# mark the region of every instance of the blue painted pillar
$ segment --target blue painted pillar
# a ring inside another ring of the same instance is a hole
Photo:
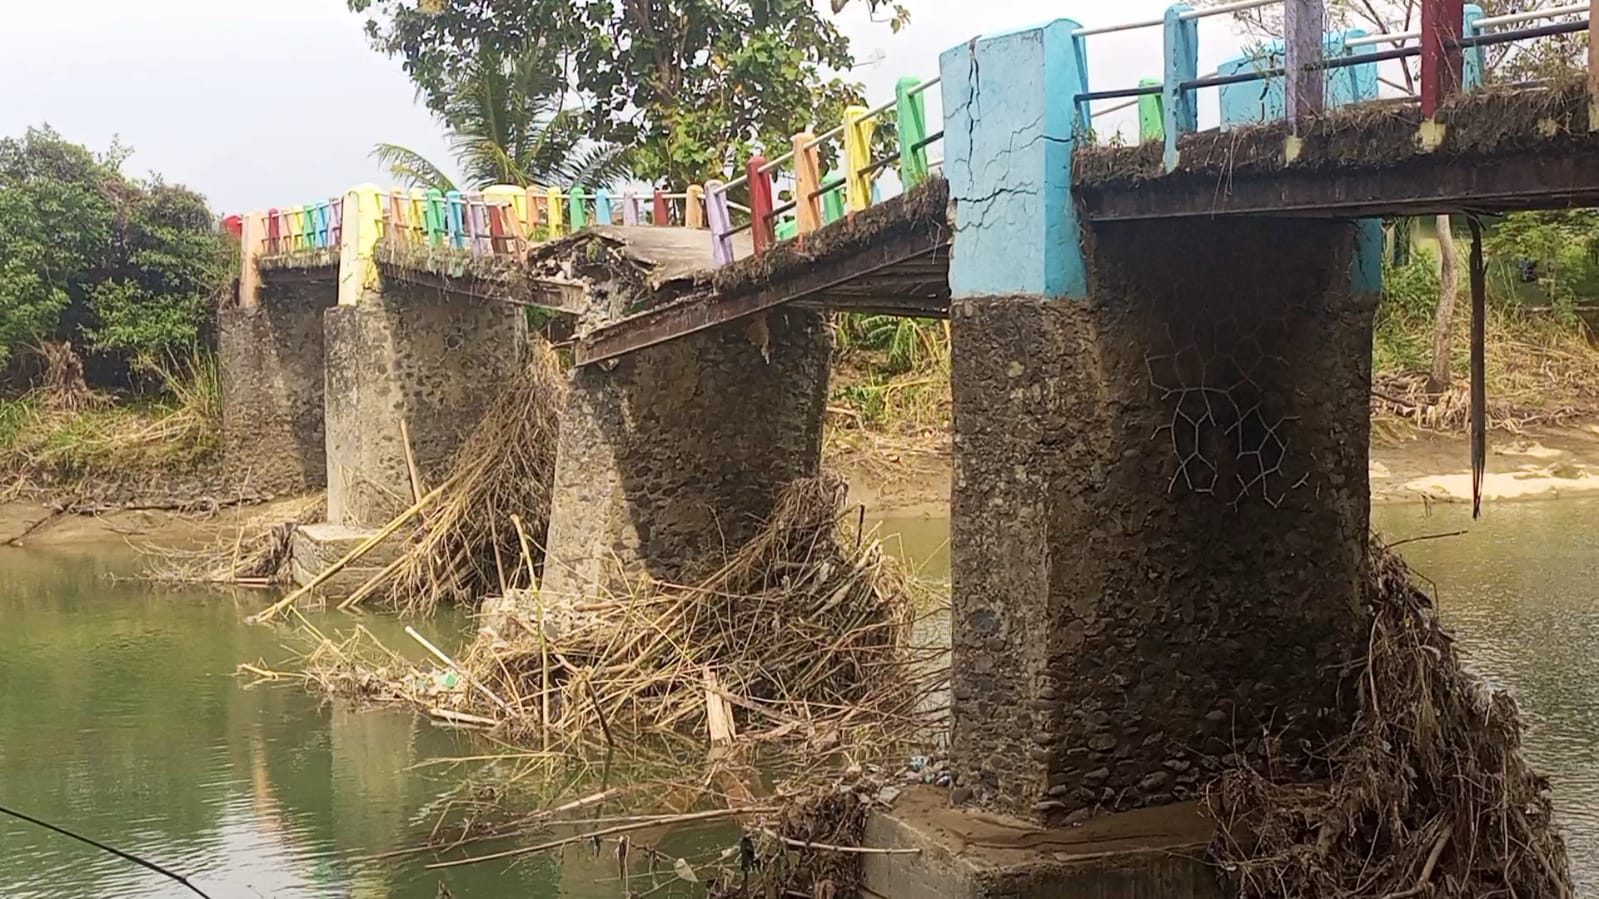
[[[1463,63],[1462,84],[1463,90],[1469,91],[1481,86],[1484,81],[1486,70],[1486,49],[1480,45],[1463,50]],[[1484,8],[1475,4],[1467,4],[1464,9],[1464,25],[1462,36],[1473,37],[1482,33],[1478,23],[1485,15]]]
[[[1198,78],[1198,21],[1181,18],[1193,8],[1185,3],[1169,7],[1165,14],[1163,46],[1164,60],[1164,91],[1162,97],[1164,108],[1165,165],[1168,171],[1174,170],[1178,162],[1177,146],[1181,137],[1198,130],[1197,93],[1194,89],[1183,90],[1180,85]]]
[[[1086,67],[1073,21],[1060,19],[1043,26],[980,38],[947,51],[940,56],[946,157],[945,170],[957,212],[949,282],[955,298],[1009,296],[1086,298],[1087,280],[1077,216],[1070,192],[1073,143],[1086,127],[1072,98],[1086,87]]]

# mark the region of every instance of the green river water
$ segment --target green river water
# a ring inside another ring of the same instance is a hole
[[[620,897],[613,858],[593,857],[587,848],[441,872],[425,869],[426,859],[363,861],[363,857],[414,844],[428,833],[440,805],[459,788],[461,773],[424,762],[485,751],[472,737],[440,730],[408,714],[321,703],[295,686],[243,688],[232,674],[238,661],[283,662],[289,654],[280,632],[239,622],[264,602],[261,594],[166,590],[110,578],[134,564],[126,549],[47,552],[0,550],[0,803],[60,823],[188,874],[214,898],[436,897],[441,880],[458,899],[510,897]],[[1517,694],[1529,723],[1527,750],[1551,780],[1584,896],[1599,893],[1599,503],[1563,501],[1496,505],[1475,525],[1461,507],[1380,507],[1375,524],[1390,541],[1469,528],[1468,536],[1411,543],[1400,550],[1418,571],[1438,584],[1444,613],[1477,672]],[[126,862],[9,819],[0,819],[0,899],[163,899],[194,895]],[[884,523],[928,577],[947,573],[947,521],[917,519]],[[662,835],[656,842],[670,855],[702,855],[726,843],[726,832],[713,829]],[[462,641],[466,622],[456,618],[428,622],[424,630],[447,647]],[[391,647],[408,643],[391,621],[366,621]]]

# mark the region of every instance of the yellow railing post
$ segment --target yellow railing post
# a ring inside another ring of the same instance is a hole
[[[862,173],[871,163],[871,149],[872,137],[875,130],[875,120],[867,117],[868,108],[860,106],[851,106],[846,109],[844,135],[845,177],[848,206],[852,212],[866,209],[871,202],[872,175]]]
[[[704,189],[700,184],[689,185],[686,192],[684,221],[686,227],[692,229],[703,229],[705,225],[705,219],[703,202],[704,196]]]
[[[374,252],[382,226],[382,206],[379,189],[375,185],[365,184],[352,189],[344,194],[340,254],[338,304],[343,305],[355,305],[365,289],[376,285],[376,269],[374,261]]]

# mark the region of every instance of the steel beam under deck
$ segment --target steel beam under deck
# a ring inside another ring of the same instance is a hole
[[[948,307],[947,267],[950,231],[943,227],[932,227],[884,239],[861,251],[839,259],[818,260],[803,272],[778,278],[760,289],[725,299],[714,294],[693,297],[651,309],[598,329],[578,342],[575,349],[576,365],[589,365],[789,304],[812,308],[844,308],[914,316],[938,315],[934,310]],[[838,292],[869,284],[873,278],[887,278],[899,287],[888,285],[867,295],[843,297]],[[911,295],[901,296],[905,286],[895,271],[903,265],[915,279]]]
[[[1355,218],[1468,211],[1499,212],[1599,206],[1599,148],[1589,144],[1556,146],[1493,159],[1473,160],[1443,156],[1415,158],[1381,168],[1295,172],[1291,169],[1257,175],[1242,173],[1221,178],[1181,172],[1147,180],[1134,187],[1082,187],[1074,188],[1087,220],[1107,221],[1202,216],[1261,215]]]

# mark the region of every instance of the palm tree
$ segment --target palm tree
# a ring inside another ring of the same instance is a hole
[[[414,187],[475,190],[494,184],[531,185],[596,184],[625,176],[621,147],[591,142],[581,134],[582,118],[578,112],[564,107],[566,84],[560,65],[543,45],[532,45],[517,55],[508,57],[486,52],[455,76],[438,117],[448,131],[450,143],[464,181],[457,186],[440,167],[412,149],[389,143],[377,144],[372,154],[394,177]]]

